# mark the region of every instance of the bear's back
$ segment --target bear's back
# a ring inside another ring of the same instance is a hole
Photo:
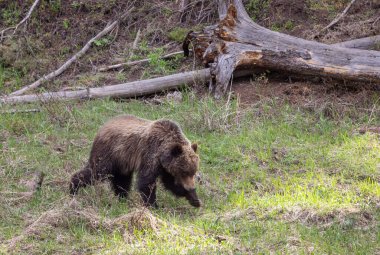
[[[152,121],[139,118],[132,115],[122,115],[113,118],[106,122],[99,130],[97,135],[98,137],[106,140],[112,136],[118,135],[125,136],[131,135],[137,133],[142,134],[147,127],[152,123]]]

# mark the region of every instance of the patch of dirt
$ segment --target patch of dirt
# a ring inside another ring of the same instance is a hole
[[[327,117],[332,118],[338,118],[347,114],[351,117],[357,117],[361,114],[370,114],[376,117],[380,112],[379,102],[375,100],[380,97],[380,84],[375,84],[353,83],[346,85],[344,83],[316,78],[316,82],[298,80],[292,81],[288,81],[292,79],[273,75],[273,79],[270,75],[268,79],[251,80],[246,79],[236,79],[232,87],[233,93],[240,99],[240,103],[243,108],[254,106],[259,102],[270,102],[274,100],[297,106],[310,111],[321,113]]]
[[[286,0],[271,0],[269,7],[257,17],[256,22],[261,25],[273,30],[277,30],[297,37],[313,40],[313,35],[327,25],[345,9],[347,5],[347,1],[340,1]],[[346,15],[337,25],[321,35],[318,40],[325,43],[335,43],[379,34],[380,30],[380,26],[375,23],[380,14],[380,7],[372,0],[366,0],[362,1],[357,1],[350,9]]]
[[[265,22],[268,27],[276,27],[282,28],[287,22],[288,26],[288,30],[285,26],[283,29],[293,35],[300,35],[304,31],[311,28],[312,24],[309,20],[310,12],[307,5],[306,1],[302,0],[272,0],[270,4],[270,12],[268,21]],[[327,10],[326,13],[321,12],[315,13],[315,16],[319,17],[318,22],[325,22]]]

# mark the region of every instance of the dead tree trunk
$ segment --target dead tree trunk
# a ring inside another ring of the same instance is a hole
[[[53,101],[62,101],[76,99],[82,99],[101,98],[110,97],[114,98],[121,97],[125,98],[141,96],[172,89],[180,87],[181,85],[192,84],[198,82],[206,82],[210,77],[210,73],[209,69],[201,69],[203,70],[192,71],[161,77],[146,80],[130,82],[122,84],[91,88],[73,91],[47,92],[48,93],[16,96],[10,96],[0,97],[0,108],[2,104],[30,103],[40,101],[44,102]]]
[[[245,10],[241,0],[220,0],[218,9],[220,21],[217,25],[207,27],[200,33],[190,32],[184,42],[183,47],[186,56],[190,42],[192,44],[196,55],[205,65],[209,65],[213,82],[210,82],[210,91],[214,93],[215,97],[219,98],[226,93],[230,79],[235,69],[244,69],[256,67],[308,75],[327,76],[347,80],[359,80],[380,83],[380,52],[355,49],[349,49],[302,39],[269,30],[254,23],[250,18]]]

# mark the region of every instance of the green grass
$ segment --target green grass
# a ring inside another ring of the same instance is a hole
[[[7,7],[0,10],[0,12],[2,19],[6,25],[16,25],[21,14],[21,10],[17,3],[15,2],[11,3],[7,6]]]
[[[344,116],[338,120],[326,118],[322,113],[301,110],[289,105],[272,101],[241,109],[236,101],[227,102],[216,102],[209,98],[200,99],[189,93],[184,93],[184,101],[179,104],[168,101],[158,105],[135,100],[125,101],[100,100],[77,103],[56,103],[15,107],[19,109],[39,107],[40,113],[28,114],[0,115],[0,201],[0,253],[33,254],[62,254],[85,253],[118,254],[373,254],[380,251],[379,213],[380,193],[380,146],[379,137],[369,133],[362,135],[356,133],[357,128],[367,125],[380,125],[379,115],[368,116],[355,120]],[[159,209],[151,211],[157,221],[157,227],[129,227],[109,230],[104,222],[115,219],[136,209],[139,199],[135,192],[128,201],[118,202],[106,184],[99,185],[82,190],[74,202],[68,197],[67,182],[71,175],[83,165],[87,158],[93,138],[99,126],[109,118],[124,113],[132,114],[148,119],[169,118],[179,122],[188,138],[200,144],[201,172],[198,189],[205,206],[199,210],[190,207],[184,199],[177,199],[160,188],[158,194]],[[32,199],[13,201],[19,194],[8,193],[25,191],[24,180],[38,169],[46,174],[42,188]],[[34,232],[29,233],[9,250],[8,240],[19,235],[33,222],[52,209],[62,211],[46,225],[46,216],[39,221]],[[101,220],[95,227],[87,218],[70,213],[70,209],[79,212],[91,212]]]

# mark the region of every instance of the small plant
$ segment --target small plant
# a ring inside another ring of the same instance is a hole
[[[64,19],[63,22],[63,26],[65,30],[68,30],[70,26],[69,20],[68,19]]]
[[[71,4],[72,7],[76,9],[78,9],[81,5],[82,4],[78,1],[73,1]]]
[[[110,44],[111,40],[109,38],[105,37],[94,41],[95,46],[100,47],[104,47]]]
[[[273,25],[272,23],[271,30],[273,31],[277,31],[277,32],[281,31],[281,27],[278,23],[274,23]]]
[[[168,36],[170,40],[176,41],[179,42],[183,42],[184,38],[185,39],[187,32],[188,34],[188,29],[177,27],[179,28],[174,28],[174,29],[170,31]]]
[[[149,48],[147,40],[143,39],[145,40],[142,40],[139,46],[139,50],[141,54],[148,53],[150,51]]]
[[[61,8],[61,0],[50,0],[49,3],[50,1],[49,7],[52,12],[56,14],[58,14],[60,12]]]
[[[294,28],[294,24],[292,20],[288,20],[284,25],[284,28],[287,30],[292,30]]]
[[[257,20],[261,15],[261,17],[265,16],[269,8],[270,4],[270,0],[250,0],[247,6],[247,10],[253,20]]]
[[[168,64],[169,63],[160,57],[163,55],[163,49],[161,48],[157,48],[159,49],[156,49],[148,55],[149,61],[149,65],[153,68],[153,72],[162,74],[161,73],[165,74],[169,72],[171,68],[170,67]]]

